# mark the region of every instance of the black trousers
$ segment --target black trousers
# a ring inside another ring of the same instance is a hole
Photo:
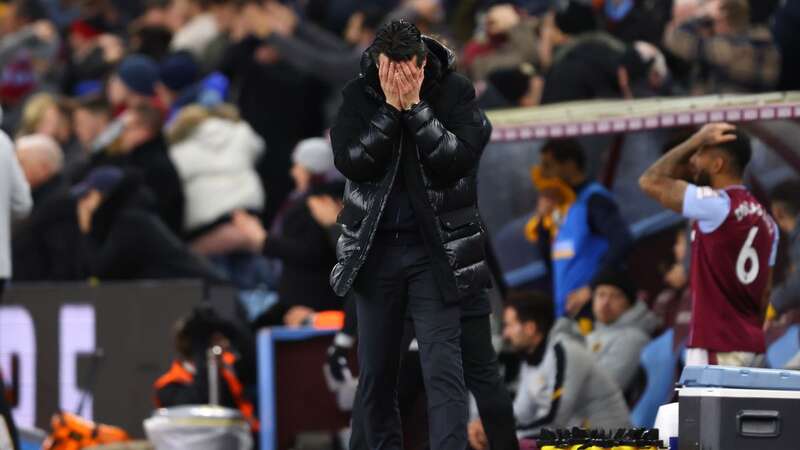
[[[497,357],[491,341],[491,328],[489,315],[461,319],[461,341],[463,368],[466,387],[475,398],[481,420],[484,426],[491,450],[519,450],[516,434],[511,398],[500,376]],[[399,400],[401,412],[413,414],[413,404],[417,397],[412,390],[419,389],[418,375],[412,371],[418,370],[419,365],[409,360],[417,355],[412,352],[407,352],[402,364],[400,375],[400,393]],[[369,450],[360,418],[362,414],[359,395],[356,395],[352,413],[353,423],[350,445],[350,450]],[[407,346],[413,336],[408,333],[404,341]]]
[[[9,406],[6,401],[5,394],[5,387],[3,382],[3,378],[0,374],[0,415],[4,420],[11,436],[12,442],[14,449],[19,449],[19,441],[18,435]],[[0,279],[0,303],[2,303],[4,287],[5,287],[5,280]]]
[[[403,446],[400,417],[397,399],[397,383],[401,357],[407,347],[403,349],[403,333],[407,311],[412,320],[420,349],[420,360],[428,403],[428,419],[431,448],[439,450],[464,450],[466,446],[467,405],[460,346],[460,310],[457,304],[444,303],[433,274],[427,249],[422,245],[392,245],[376,242],[354,285],[357,295],[359,376],[358,392],[362,411],[358,420],[364,428],[365,439],[369,450],[401,450]]]

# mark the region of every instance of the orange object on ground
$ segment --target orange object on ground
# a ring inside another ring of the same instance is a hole
[[[53,415],[51,420],[52,432],[43,445],[42,450],[77,450],[98,445],[130,441],[130,437],[125,431],[117,427],[95,423],[68,412],[61,412]]]

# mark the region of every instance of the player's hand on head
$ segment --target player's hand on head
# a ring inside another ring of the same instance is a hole
[[[697,134],[700,146],[711,146],[735,140],[737,136],[732,133],[737,129],[734,125],[727,123],[710,123],[703,126]]]

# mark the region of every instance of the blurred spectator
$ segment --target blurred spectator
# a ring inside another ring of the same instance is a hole
[[[374,39],[376,30],[383,20],[384,15],[380,9],[366,8],[354,12],[347,24],[343,39],[306,20],[302,20],[288,7],[275,2],[268,2],[263,7],[252,4],[245,8],[245,13],[251,27],[259,37],[263,38],[280,53],[280,57],[297,70],[305,74],[316,76],[330,87],[331,96],[326,105],[327,120],[331,125],[341,102],[341,91],[345,84],[356,76],[359,71],[362,54]]]
[[[527,107],[534,106],[540,104],[544,85],[542,77],[538,75],[532,64],[525,63],[515,68],[495,70],[488,75],[485,85],[485,90],[480,94],[479,101],[480,106],[485,109]]]
[[[571,43],[580,36],[597,31],[598,24],[596,15],[590,5],[576,1],[561,2],[562,7],[544,16],[540,28],[537,52],[540,69],[546,72],[556,62],[564,52],[572,47]]]
[[[96,95],[82,98],[76,104],[72,112],[72,122],[74,125],[74,132],[86,158],[92,153],[102,149],[99,137],[108,128],[112,121],[112,113],[110,105],[103,96]]]
[[[659,319],[650,311],[645,303],[638,300],[635,285],[623,272],[600,274],[593,282],[593,295],[592,306],[595,319],[595,329],[586,336],[587,349],[595,355],[597,365],[606,371],[617,384],[623,393],[627,393],[635,380],[641,351],[648,342],[660,323]]]
[[[151,103],[155,95],[155,87],[159,76],[157,63],[149,57],[142,55],[134,54],[124,58],[109,80],[107,87],[107,97],[112,106],[115,116],[131,107]]]
[[[185,3],[189,20],[174,32],[170,48],[175,51],[188,50],[200,62],[203,67],[212,68],[217,66],[227,45],[226,34],[233,28],[238,12],[237,0],[173,0],[173,3]]]
[[[558,333],[554,325],[555,319],[552,299],[542,294],[521,292],[513,294],[508,298],[503,317],[503,337],[523,361],[519,379],[519,386],[514,402],[514,412],[517,423],[517,433],[520,438],[535,436],[541,428],[566,428],[588,422],[592,428],[613,429],[628,426],[628,409],[619,387],[595,361],[591,354],[579,343]],[[476,425],[470,424],[472,430]]]
[[[218,359],[218,393],[221,406],[238,409],[251,427],[251,431],[258,432],[259,424],[252,398],[247,387],[254,382],[253,355],[252,345],[242,333],[238,331],[234,324],[222,319],[211,308],[197,307],[190,315],[179,320],[175,327],[175,349],[178,355],[167,372],[157,379],[154,384],[156,407],[162,408],[184,405],[199,405],[208,404],[210,391],[207,352],[210,347],[219,346],[223,352]]]
[[[190,253],[184,245],[151,210],[152,198],[148,191],[143,189],[136,173],[125,174],[122,169],[111,166],[102,166],[95,169],[79,184],[73,188],[72,193],[77,200],[77,212],[79,228],[83,236],[91,275],[104,280],[122,280],[176,278],[198,278],[210,281],[218,281],[219,277],[207,263]]]
[[[186,199],[184,218],[184,230],[192,242],[193,250],[204,255],[217,255],[247,248],[247,239],[230,221],[235,210],[246,210],[259,215],[264,206],[265,194],[255,169],[255,162],[264,152],[264,143],[248,124],[240,120],[234,108],[228,105],[210,109],[197,105],[190,105],[182,110],[168,129],[170,145],[169,155],[181,178]]]
[[[26,178],[32,189],[34,204],[30,217],[14,228],[13,257],[15,272],[15,279],[27,281],[55,281],[78,280],[84,278],[87,274],[81,246],[74,199],[69,194],[69,183],[63,174],[64,158],[60,147],[50,136],[35,134],[22,137],[17,140],[17,156]]]
[[[70,27],[68,33],[68,48],[66,66],[62,76],[61,89],[68,95],[82,96],[102,92],[102,83],[114,69],[116,65],[124,56],[125,52],[124,45],[120,37],[112,34],[106,34],[85,21],[75,21]]]
[[[637,42],[631,45],[626,45],[605,33],[592,33],[575,39],[560,49],[558,55],[547,76],[542,100],[543,104],[599,98],[625,98],[629,99],[639,96],[652,96],[659,92],[667,79],[668,73],[665,58],[655,46],[645,42]]]
[[[17,133],[17,137],[33,134],[42,134],[52,137],[60,145],[67,166],[74,167],[86,159],[79,141],[73,132],[74,127],[72,117],[74,106],[72,101],[64,97],[59,97],[46,93],[38,93],[28,98],[22,112],[21,121]]]
[[[603,186],[589,178],[586,172],[584,150],[577,141],[569,139],[547,141],[541,151],[541,174],[547,178],[559,178],[574,190],[576,198],[556,235],[552,237],[542,224],[538,231],[538,248],[551,268],[556,304],[556,313],[559,318],[566,314],[573,317],[588,315],[587,303],[591,298],[590,284],[597,273],[620,270],[623,266],[633,241],[629,230],[611,193]]]
[[[53,24],[48,21],[46,11],[37,0],[14,0],[7,4],[5,13],[0,22],[0,101],[6,107],[16,105],[28,94],[38,88],[42,77],[51,69],[59,48],[59,35]]]
[[[202,87],[199,82],[200,70],[192,55],[187,51],[182,51],[168,56],[161,62],[159,70],[159,81],[156,85],[156,92],[161,104],[168,111],[167,122],[168,124],[181,108],[197,101]]]
[[[141,172],[145,184],[155,196],[158,214],[171,231],[180,237],[183,232],[184,206],[184,196],[181,180],[168,154],[168,146],[162,131],[162,115],[156,108],[142,104],[128,110],[120,117],[121,129],[117,138],[101,152],[93,155],[90,164],[92,168],[104,165],[114,165],[128,169],[134,169]]]
[[[794,181],[788,181],[778,185],[771,193],[771,212],[781,231],[788,237],[790,262],[789,272],[786,279],[782,284],[774,286],[770,298],[771,304],[779,315],[796,308],[800,307],[800,182]]]
[[[747,0],[712,0],[697,8],[685,17],[676,17],[668,27],[665,36],[665,46],[677,56],[695,65],[692,83],[693,92],[700,93],[759,92],[774,89],[780,78],[781,56],[768,28],[750,25],[750,10]]]
[[[173,36],[171,31],[165,26],[159,26],[153,25],[151,26],[145,26],[133,27],[130,33],[130,48],[132,52],[148,56],[160,62],[170,51],[170,44]]]
[[[496,70],[513,68],[525,63],[538,64],[537,57],[537,43],[538,19],[522,16],[512,4],[506,3],[493,6],[486,13],[483,34],[474,38],[464,46],[462,64],[468,75],[475,81],[485,79],[488,74]]]
[[[278,290],[280,304],[289,310],[283,319],[287,325],[298,326],[315,311],[342,310],[342,301],[333,291],[329,282],[330,271],[336,262],[335,250],[329,239],[328,231],[315,220],[310,211],[306,201],[309,196],[325,194],[341,198],[343,190],[343,183],[334,168],[332,146],[325,138],[310,138],[300,142],[293,155],[294,165],[291,172],[297,186],[288,203],[282,208],[285,212],[271,232],[267,233],[261,226],[258,220],[245,214],[237,214],[234,218],[234,223],[249,236],[253,248],[267,256],[282,259],[283,271]]]
[[[623,42],[631,44],[637,41],[644,41],[654,45],[660,44],[665,26],[669,19],[671,3],[666,1],[647,2],[640,0],[605,0],[603,7],[603,16],[606,28],[612,35]]]
[[[800,1],[796,0],[787,0],[775,14],[773,26],[773,32],[775,41],[781,52],[782,56],[780,78],[778,86],[778,90],[796,90],[800,89],[800,61],[795,56],[800,54],[800,36],[798,36],[798,29],[800,29]]]
[[[282,59],[278,51],[258,36],[258,30],[249,22],[244,39],[229,45],[219,71],[229,78],[237,93],[237,105],[242,116],[264,140],[269,151],[259,163],[258,170],[263,182],[268,185],[270,193],[263,216],[266,224],[271,222],[293,187],[290,175],[292,150],[298,141],[304,137],[321,135],[323,130],[323,106],[325,94],[320,88],[320,83],[313,77],[298,71]],[[244,7],[243,14],[247,14],[249,9]]]
[[[663,279],[665,287],[655,298],[652,304],[652,310],[661,321],[664,329],[673,328],[678,321],[678,315],[683,308],[686,299],[690,297],[687,289],[689,285],[689,246],[687,229],[685,226],[678,229],[675,234],[675,240],[673,246],[673,261],[666,271]]]
[[[0,131],[0,304],[2,301],[5,284],[12,276],[11,241],[11,227],[12,221],[23,219],[30,213],[32,206],[30,188],[16,158],[14,156],[14,145],[4,132]],[[10,435],[14,448],[19,448],[17,431],[5,395],[0,395],[0,413]],[[5,394],[5,389],[3,381],[4,377],[0,374],[0,394]]]

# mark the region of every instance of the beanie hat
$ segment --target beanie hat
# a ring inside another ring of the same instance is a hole
[[[637,300],[637,291],[636,287],[629,277],[624,272],[618,271],[617,272],[606,270],[595,277],[592,283],[592,290],[596,289],[599,285],[608,285],[616,287],[622,291],[630,304],[634,304]]]
[[[124,177],[124,173],[120,168],[113,166],[99,166],[88,174],[85,179],[76,185],[71,190],[71,194],[73,198],[80,199],[93,190],[97,190],[104,195],[111,193],[120,183]]]
[[[555,22],[558,28],[564,33],[570,35],[577,35],[586,32],[597,30],[597,21],[594,11],[591,6],[574,0],[568,2],[564,8],[556,12],[555,18]]]
[[[162,63],[159,69],[159,77],[161,81],[166,87],[175,92],[179,92],[196,82],[199,74],[199,68],[192,55],[187,51],[181,51],[168,56]]]
[[[530,78],[534,75],[535,71],[530,64],[523,64],[518,67],[493,71],[488,75],[487,80],[508,101],[515,104],[530,90]]]
[[[159,70],[157,63],[149,57],[141,54],[134,54],[125,58],[120,64],[117,69],[117,74],[126,86],[134,92],[141,95],[148,96],[153,96],[155,93],[155,85],[158,80]]]
[[[293,156],[293,162],[304,167],[314,174],[322,175],[335,169],[334,163],[332,147],[327,139],[319,137],[305,139],[299,142],[294,151]]]

